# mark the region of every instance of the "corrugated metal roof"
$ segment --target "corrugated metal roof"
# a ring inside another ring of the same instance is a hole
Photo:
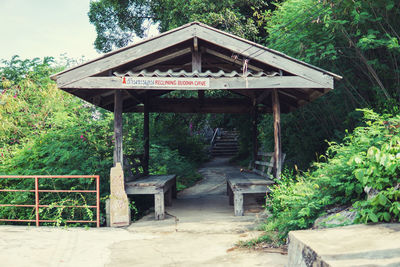
[[[230,78],[237,77],[241,77],[244,75],[235,71],[229,72],[227,73],[222,70],[217,71],[219,72],[214,73],[209,70],[202,72],[195,71],[191,72],[187,72],[184,70],[177,72],[172,71],[174,70],[169,70],[165,72],[158,70],[153,71],[149,72],[145,70],[140,71],[136,73],[131,71],[121,72],[114,72],[114,75],[120,77],[124,76],[139,77],[192,77],[213,78],[217,78],[226,77]],[[268,77],[279,76],[279,73],[275,72],[261,72],[253,73],[249,72],[245,75],[248,77]]]

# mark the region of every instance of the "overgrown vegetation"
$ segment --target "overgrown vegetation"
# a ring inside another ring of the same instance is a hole
[[[357,127],[353,133],[347,135],[342,143],[330,142],[326,156],[321,156],[321,162],[315,163],[311,171],[294,175],[290,173],[286,173],[285,177],[275,186],[267,200],[267,208],[272,214],[265,226],[266,231],[276,231],[279,237],[283,241],[291,230],[310,228],[317,217],[333,206],[352,205],[357,212],[356,222],[400,222],[400,115],[379,115],[369,110],[364,110],[365,126]],[[367,199],[366,189],[377,190],[377,194]]]
[[[62,69],[62,67],[55,67],[53,58],[22,60],[14,56],[10,61],[3,61],[4,67],[0,68],[1,83],[0,104],[0,175],[101,175],[101,193],[103,198],[109,194],[109,172],[112,165],[113,135],[113,114],[95,107],[58,89],[49,76],[53,73]],[[164,116],[156,116],[152,114],[151,129],[150,174],[174,173],[178,175],[178,186],[182,189],[196,182],[201,176],[195,171],[199,164],[206,159],[202,141],[195,135],[190,135],[186,121],[190,121],[190,116],[176,124],[176,117]],[[125,154],[129,156],[143,153],[142,129],[143,125],[143,114],[129,114],[124,116]],[[94,204],[93,194],[47,194],[42,195],[41,203],[59,206],[75,203],[79,205]],[[56,219],[58,224],[72,217],[87,219],[93,215],[91,209],[68,209],[54,207],[41,210],[42,219]],[[54,180],[41,180],[40,187],[44,189],[79,189],[84,190],[93,189],[93,182],[84,179],[74,180],[58,179]],[[0,218],[15,218],[28,219],[35,215],[30,208],[2,207],[0,211]],[[0,203],[17,204],[25,204],[33,199],[32,193],[15,193],[0,193]],[[0,181],[1,188],[20,189],[34,189],[32,179]]]

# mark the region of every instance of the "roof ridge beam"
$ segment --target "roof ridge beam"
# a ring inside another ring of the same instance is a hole
[[[111,69],[120,67],[133,61],[144,57],[148,55],[168,48],[193,38],[195,36],[198,25],[194,25],[191,27],[184,28],[178,31],[171,32],[170,34],[165,35],[161,38],[154,39],[141,43],[139,50],[137,45],[127,49],[123,50],[118,53],[107,56],[87,64],[79,66],[79,67],[60,74],[57,77],[57,83],[58,87],[63,87],[69,84],[80,80],[103,72]]]

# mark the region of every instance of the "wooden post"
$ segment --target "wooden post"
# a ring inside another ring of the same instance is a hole
[[[281,170],[282,158],[281,134],[280,119],[280,105],[279,101],[278,90],[273,88],[272,93],[272,106],[273,110],[274,128],[274,165],[273,173],[275,178],[280,179]]]
[[[257,107],[256,103],[253,103],[252,116],[252,152],[253,162],[253,166],[254,168],[254,163],[257,159],[258,147],[258,138],[257,140],[258,132],[257,127],[258,121],[257,123],[258,118],[258,114]]]
[[[147,93],[145,94],[144,105],[144,122],[143,126],[144,126],[143,132],[144,146],[144,164],[143,169],[144,175],[148,175],[149,173],[149,125],[149,98]]]
[[[198,38],[196,37],[193,38],[192,57],[192,72],[196,71],[200,73],[202,71],[201,52],[199,48],[198,42]],[[202,90],[197,90],[198,94],[199,102],[200,106],[202,106],[204,102],[204,91]]]
[[[235,216],[243,216],[244,214],[243,199],[244,201],[243,193],[237,192],[235,192],[234,195],[234,210]]]
[[[115,141],[114,148],[114,153],[113,157],[114,161],[114,168],[116,165],[116,163],[121,163],[121,166],[123,166],[123,131],[122,118],[123,102],[121,92],[121,90],[115,90],[114,95],[114,137]]]
[[[160,191],[154,194],[155,208],[155,219],[158,220],[162,220],[165,218],[164,203],[164,194],[163,190],[160,190]]]

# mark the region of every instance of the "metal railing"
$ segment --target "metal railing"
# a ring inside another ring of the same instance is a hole
[[[96,221],[86,220],[66,220],[65,223],[96,223],[96,227],[100,227],[100,177],[97,175],[78,175],[64,176],[66,175],[58,176],[47,175],[43,176],[38,175],[28,176],[14,176],[0,176],[0,179],[34,179],[35,189],[28,189],[24,190],[20,189],[0,189],[0,192],[35,192],[35,204],[18,205],[12,204],[0,204],[0,207],[26,207],[35,208],[35,213],[36,217],[35,220],[23,219],[0,219],[0,221],[7,222],[35,222],[37,227],[40,225],[40,222],[58,222],[55,220],[41,220],[39,216],[39,208],[46,208],[50,207],[61,208],[87,208],[96,209]],[[39,193],[96,193],[96,206],[90,206],[86,205],[82,206],[74,206],[52,205],[44,205],[40,204],[39,197]],[[39,189],[39,179],[61,179],[96,179],[96,190],[57,190]]]
[[[214,132],[213,136],[211,140],[211,147],[213,146],[215,141],[216,137],[220,135],[220,128],[216,128],[216,130]]]

